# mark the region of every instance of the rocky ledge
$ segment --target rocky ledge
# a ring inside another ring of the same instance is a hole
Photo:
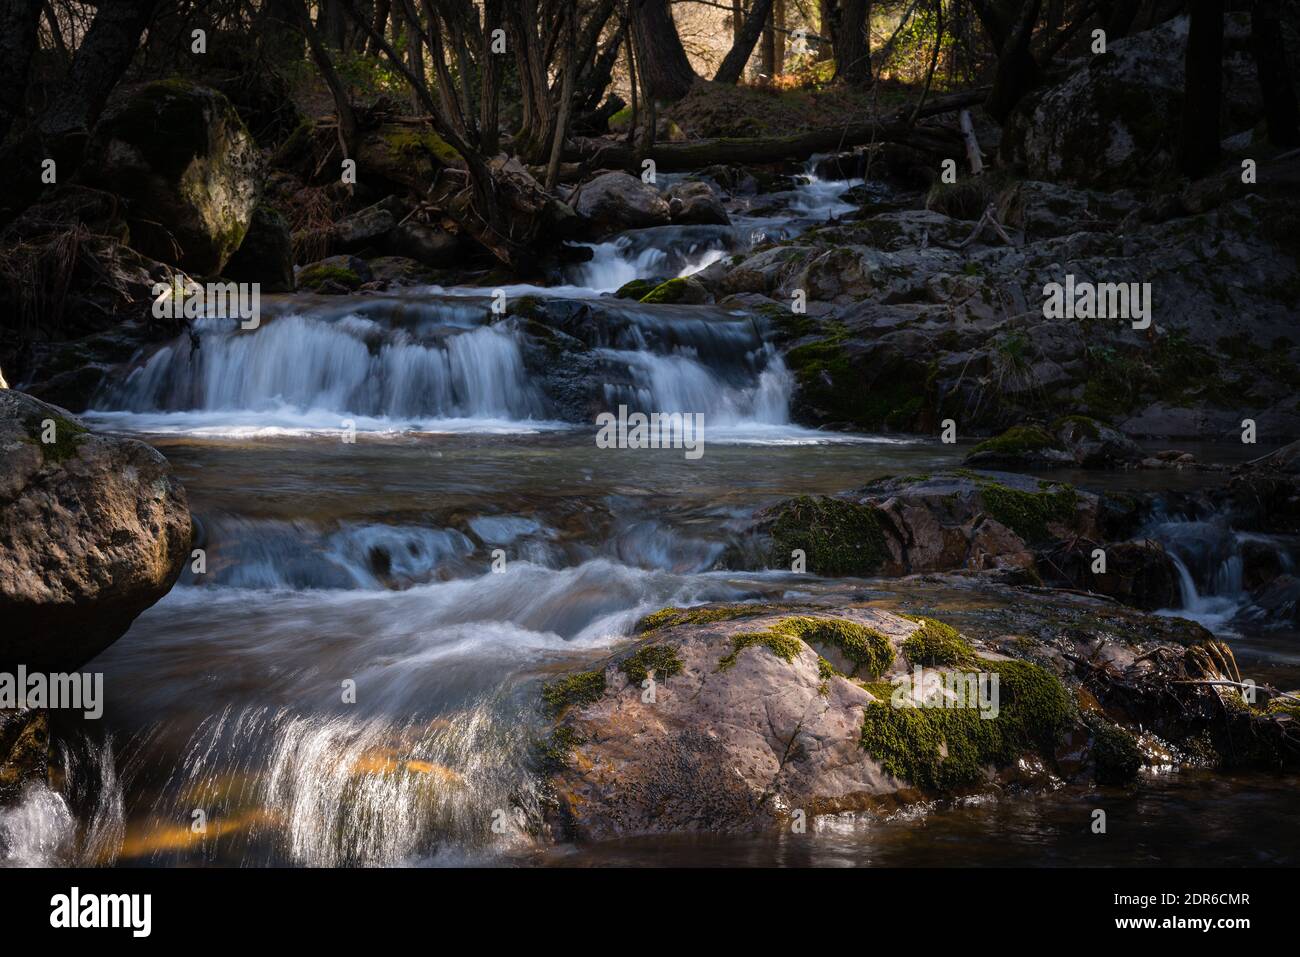
[[[603,663],[544,685],[541,698],[554,723],[540,751],[549,798],[548,823],[557,838],[596,839],[639,833],[756,830],[843,811],[884,815],[916,802],[996,791],[1052,788],[1064,782],[1124,785],[1146,770],[1179,766],[1293,766],[1300,754],[1295,728],[1300,700],[1260,686],[1249,703],[1234,683],[1242,680],[1229,650],[1192,622],[1146,615],[1099,598],[998,584],[987,580],[930,576],[925,579],[927,604],[943,592],[953,611],[934,618],[903,612],[907,597],[869,598],[849,592],[806,605],[746,604],[663,609],[640,622],[638,639]]]

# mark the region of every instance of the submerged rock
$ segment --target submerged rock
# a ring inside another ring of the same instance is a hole
[[[12,390],[0,391],[0,528],[0,669],[9,670],[21,663],[36,671],[77,668],[121,636],[138,615],[170,590],[189,554],[191,523],[185,494],[162,455],[142,442],[94,434],[66,411]]]

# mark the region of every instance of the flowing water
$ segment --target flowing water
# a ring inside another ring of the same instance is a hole
[[[102,721],[60,725],[62,791],[33,786],[15,808],[0,812],[0,862],[12,865],[72,863],[269,865],[552,864],[1188,863],[1188,843],[1237,848],[1236,862],[1296,861],[1300,832],[1285,813],[1289,782],[1175,774],[1106,799],[1125,822],[1127,857],[1086,840],[1088,790],[916,810],[888,821],[823,819],[802,845],[784,837],[631,840],[580,848],[538,846],[522,825],[538,801],[529,767],[537,729],[537,682],[610,653],[642,614],[668,604],[816,595],[845,585],[801,575],[713,570],[756,507],[788,495],[842,492],[881,475],[956,465],[963,450],[928,441],[817,432],[789,423],[790,378],[757,318],[714,306],[648,306],[599,298],[632,278],[688,274],[764,235],[788,234],[849,207],[837,198],[850,184],[811,182],[775,199],[781,215],[737,211],[736,226],[642,229],[599,245],[561,288],[507,287],[507,297],[537,296],[602,312],[585,332],[603,403],[664,412],[705,412],[708,453],[693,462],[677,451],[597,449],[592,424],[566,417],[529,367],[529,345],[517,324],[495,321],[484,289],[421,289],[401,296],[281,298],[253,333],[214,319],[149,355],[86,416],[100,427],[143,436],[168,456],[187,490],[205,560],[86,670],[104,672],[107,703]],[[1184,611],[1227,633],[1260,677],[1300,685],[1293,642],[1240,624],[1244,592],[1230,527],[1210,537],[1190,520],[1173,515],[1152,531],[1176,553],[1187,577]],[[1104,481],[1161,488],[1168,474],[1126,473]],[[890,582],[851,583],[864,596],[896,593]]]

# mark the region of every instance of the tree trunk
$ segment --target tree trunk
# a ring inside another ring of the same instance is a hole
[[[841,0],[839,5],[840,15],[836,31],[833,37],[836,66],[836,77],[853,86],[865,86],[871,83],[871,73],[869,31],[871,12],[871,0]]]
[[[1179,167],[1189,177],[1198,178],[1211,170],[1217,161],[1220,148],[1219,119],[1221,100],[1224,13],[1222,0],[1191,0],[1185,67],[1185,83],[1179,147]]]
[[[764,31],[766,22],[773,5],[773,0],[756,0],[749,15],[744,19],[743,26],[739,29],[738,37],[723,61],[714,77],[714,82],[736,84],[742,75],[760,35]]]
[[[592,153],[570,152],[568,158],[587,160],[600,166],[638,172],[641,158],[653,158],[660,173],[690,171],[717,164],[762,164],[804,159],[816,153],[834,151],[869,143],[893,142],[904,143],[938,154],[954,153],[964,148],[960,136],[953,131],[910,127],[905,119],[897,122],[856,124],[815,130],[796,135],[737,139],[726,139],[696,143],[658,145],[647,149],[633,149],[621,146],[605,146]]]
[[[1024,0],[1024,4],[1014,22],[1003,21],[1001,27],[1007,32],[1000,48],[993,89],[985,108],[988,113],[1000,122],[1004,122],[1018,102],[1037,85],[1041,72],[1029,46],[1041,6],[1041,0]]]
[[[818,11],[818,31],[820,36],[828,40],[834,36],[835,28],[835,0],[819,0]],[[823,42],[817,44],[816,60],[822,62],[832,59],[833,54],[833,46],[829,43]]]
[[[732,0],[732,29],[733,47],[740,42],[745,18],[742,0]]]
[[[1276,0],[1256,0],[1252,8],[1252,47],[1264,103],[1269,141],[1274,145],[1285,148],[1300,146],[1300,117],[1285,50]]]
[[[358,140],[358,123],[346,89],[334,66],[331,55],[318,29],[312,25],[305,4],[298,7],[300,27],[308,44],[313,60],[330,90],[335,105],[338,124],[338,137],[343,159],[355,159]],[[331,29],[341,30],[342,26],[340,11],[340,23]]]
[[[40,123],[41,134],[51,154],[62,164],[66,162],[77,163],[90,129],[101,113],[110,94],[132,61],[144,32],[156,10],[158,0],[120,0],[101,5],[78,50],[63,89],[46,111]]]
[[[480,148],[484,156],[493,157],[499,150],[500,137],[499,124],[499,100],[505,53],[492,53],[492,33],[503,25],[502,14],[502,0],[485,0],[483,14],[483,35],[480,47],[480,70],[481,82],[479,131],[480,135]]]
[[[558,113],[544,185],[548,192],[553,190],[557,184],[565,137],[567,133],[572,110],[577,69],[578,44],[577,31],[577,13],[575,5],[566,8],[566,45],[564,51],[563,75]]]
[[[37,31],[42,8],[41,0],[0,0],[0,144],[4,140],[15,120],[24,112],[29,64],[37,43]]]
[[[786,23],[786,0],[775,0],[772,13],[773,27],[773,77],[785,73]]]
[[[774,29],[772,4],[768,4],[764,19],[760,52],[760,73],[768,82],[776,74],[776,38]]]
[[[684,96],[698,79],[682,46],[667,0],[632,0],[634,23],[637,29],[639,46],[637,53],[644,97],[648,100],[674,101]]]

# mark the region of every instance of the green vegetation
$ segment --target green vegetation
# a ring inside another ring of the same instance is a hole
[[[743,632],[732,636],[732,651],[719,660],[718,671],[725,671],[735,664],[741,652],[749,647],[760,646],[765,647],[778,657],[790,664],[804,646],[799,638],[773,629],[762,632]]]
[[[607,687],[603,670],[593,670],[574,674],[544,685],[541,694],[544,702],[552,713],[559,713],[572,704],[585,705],[593,703],[601,697]]]
[[[1097,716],[1091,716],[1084,719],[1093,737],[1091,755],[1095,765],[1095,776],[1097,783],[1105,785],[1127,785],[1136,777],[1144,762],[1143,757],[1133,734],[1113,723]]]
[[[956,665],[974,660],[974,648],[952,627],[938,620],[929,618],[914,618],[921,626],[902,643],[902,652],[913,665],[934,666]]]
[[[675,278],[666,281],[656,286],[648,293],[641,298],[640,302],[648,304],[669,304],[679,302],[683,297],[689,287],[687,279]]]
[[[554,730],[548,738],[538,744],[541,757],[543,770],[547,772],[557,771],[565,765],[573,749],[586,742],[586,738],[573,728],[567,727],[559,727]]]
[[[850,676],[865,675],[875,677],[887,670],[894,660],[894,650],[887,636],[875,629],[847,619],[806,616],[792,616],[780,620],[765,631],[743,633],[733,636],[731,652],[719,661],[719,670],[725,670],[734,665],[741,651],[756,645],[764,646],[787,662],[791,662],[805,644],[836,647],[853,666]],[[828,676],[824,667],[835,668],[823,659],[819,659],[819,672],[823,678]]]
[[[1074,517],[1078,499],[1077,491],[1070,485],[1053,485],[1042,483],[1038,492],[1016,490],[1002,484],[985,480],[980,483],[981,499],[987,514],[1013,531],[1028,543],[1033,544],[1048,540],[1051,536],[1048,526],[1052,522],[1067,523]]]
[[[634,279],[620,287],[615,293],[615,297],[621,299],[631,299],[639,301],[657,287],[653,282],[643,279]]]
[[[1014,426],[998,436],[984,441],[975,446],[971,453],[990,452],[1010,456],[1019,456],[1047,449],[1059,449],[1061,446],[1054,436],[1038,426]]]
[[[1006,766],[1030,749],[1050,753],[1070,719],[1073,706],[1069,695],[1059,679],[1029,662],[974,659],[981,669],[999,675],[999,711],[996,717],[984,718],[977,708],[894,707],[890,704],[891,686],[882,684],[867,686],[880,701],[866,705],[859,746],[880,762],[886,772],[926,789],[947,790],[977,783],[988,765]]]
[[[394,153],[408,157],[425,153],[444,166],[454,166],[464,163],[461,154],[433,131],[407,127],[397,127],[384,135],[385,142]]]
[[[298,273],[297,282],[299,289],[307,289],[316,290],[332,282],[342,285],[352,290],[359,288],[362,283],[361,277],[354,271],[345,267],[333,265],[317,265],[304,268]]]
[[[802,548],[807,558],[807,570],[815,574],[833,576],[875,574],[890,557],[884,533],[874,507],[834,498],[802,496],[781,504],[770,530],[772,545],[768,561],[775,567],[789,567],[793,550]]]
[[[59,464],[76,455],[78,446],[81,440],[88,432],[86,428],[67,418],[51,411],[45,415],[33,415],[25,420],[24,424],[31,437],[28,441],[38,446],[42,454],[43,462],[47,464]],[[42,437],[45,431],[44,423],[46,419],[52,420],[54,425],[54,441],[49,443],[42,441]]]
[[[619,664],[619,670],[634,684],[639,686],[653,673],[656,680],[661,681],[678,674],[683,670],[683,664],[674,647],[660,644],[651,644],[638,649],[635,653]]]
[[[703,624],[746,617],[752,617],[778,610],[784,606],[758,605],[725,605],[721,606],[689,608],[667,607],[644,617],[637,625],[637,630],[644,634],[661,628],[672,627],[683,624]]]
[[[1059,418],[1052,424],[1051,429],[1053,433],[1058,434],[1067,427],[1071,429],[1073,435],[1082,437],[1091,440],[1098,440],[1100,436],[1100,423],[1095,419],[1082,415],[1071,415]]]
[[[878,676],[889,668],[895,657],[894,649],[887,636],[873,628],[844,618],[824,618],[809,616],[797,616],[781,619],[772,630],[807,643],[835,647],[854,665],[849,677],[855,677],[860,673],[872,677]]]

